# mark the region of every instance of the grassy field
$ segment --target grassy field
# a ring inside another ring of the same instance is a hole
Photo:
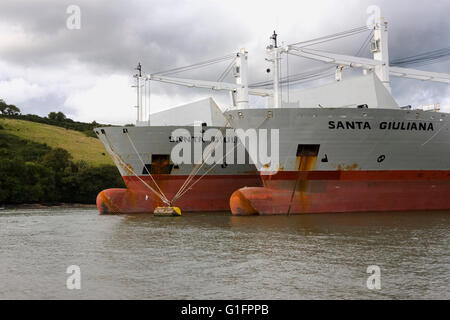
[[[107,152],[99,139],[88,137],[81,132],[50,125],[21,120],[0,118],[0,124],[6,133],[12,134],[24,139],[30,140],[35,142],[44,143],[53,148],[64,148],[72,155],[74,161],[80,160],[84,160],[94,165],[107,164],[113,165],[113,161]]]

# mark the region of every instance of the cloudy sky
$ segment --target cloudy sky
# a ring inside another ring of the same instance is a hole
[[[369,5],[377,5],[389,23],[390,60],[450,46],[450,0],[423,1],[419,0],[362,1],[358,0],[277,1],[211,0],[204,1],[172,0],[127,0],[123,1],[89,0],[0,0],[0,98],[20,107],[23,113],[46,115],[51,111],[62,111],[74,120],[121,124],[135,122],[135,96],[131,77],[138,60],[142,63],[145,72],[150,73],[226,55],[245,47],[249,52],[250,82],[268,80],[264,55],[271,34],[276,28],[280,41],[287,44],[364,26],[368,17],[366,10]],[[440,102],[444,110],[450,112],[450,85],[444,84],[392,78],[393,94],[401,105],[419,105]],[[179,104],[216,94],[203,90],[195,90],[156,83],[151,86],[151,110],[157,111]],[[328,49],[347,54],[355,54],[367,35],[362,34],[354,38],[328,44]],[[71,14],[66,11],[70,5],[77,5],[81,11],[81,29],[67,29],[67,20]],[[227,64],[211,69],[180,76],[200,77],[215,80]],[[424,70],[450,73],[450,61],[418,67]],[[292,73],[304,71],[313,66],[305,63],[292,66],[300,68]],[[216,97],[220,103],[227,100],[220,94]]]

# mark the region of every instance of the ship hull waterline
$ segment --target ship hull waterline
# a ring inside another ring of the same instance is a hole
[[[266,187],[256,187],[242,188],[234,192],[230,199],[230,207],[233,215],[277,215],[313,213],[375,212],[386,211],[450,210],[450,171],[391,171],[379,172],[359,171],[349,172],[331,171],[329,172],[283,172],[279,175],[272,176]]]
[[[177,206],[184,212],[209,212],[230,211],[229,200],[233,192],[245,186],[262,186],[261,180],[258,175],[206,175],[197,183],[195,183],[198,177],[192,181],[196,184],[173,204]],[[140,179],[133,176],[125,176],[124,178],[127,188],[121,188],[107,189],[102,191],[98,194],[96,202],[98,210],[102,214],[133,213],[152,213],[156,207],[167,205],[151,192],[147,186],[140,181],[141,179],[154,188],[156,188],[148,176],[140,176]],[[172,175],[155,175],[154,177],[158,185],[169,200],[173,198],[188,177],[180,175],[176,176]]]
[[[253,109],[228,111],[233,128],[242,130],[257,129],[277,130],[279,134],[278,146],[279,162],[278,169],[271,174],[265,172],[265,165],[257,163],[264,184],[263,188],[243,188],[234,192],[230,199],[230,207],[233,214],[242,215],[265,214],[289,214],[337,212],[417,211],[450,210],[450,121],[447,113],[386,109],[326,108],[274,108],[263,110]],[[268,149],[272,149],[271,140],[268,138]]]
[[[262,181],[254,165],[250,164],[237,164],[237,154],[233,163],[217,165],[204,165],[197,169],[195,162],[178,164],[173,163],[171,154],[174,147],[179,141],[179,136],[175,134],[176,130],[186,130],[193,151],[195,142],[201,140],[203,148],[211,142],[206,139],[200,139],[193,126],[144,126],[140,127],[109,127],[95,128],[95,132],[113,159],[126,185],[126,189],[107,189],[99,192],[96,202],[100,214],[132,213],[153,213],[155,208],[161,206],[167,206],[149,187],[157,191],[161,190],[170,202],[188,179],[192,178],[184,192],[172,205],[179,207],[184,212],[197,212],[230,211],[229,200],[232,193],[241,188],[263,186]],[[205,130],[219,127],[201,127]],[[195,176],[190,176],[195,171]],[[224,155],[226,150],[224,145]]]

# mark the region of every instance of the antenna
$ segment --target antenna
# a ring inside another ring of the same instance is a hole
[[[140,71],[139,72],[138,76],[141,77],[142,77],[142,67],[140,63],[140,61],[135,69],[136,70]]]
[[[280,50],[278,49],[277,42],[277,35],[276,31],[274,31],[270,38],[272,40],[272,44],[267,47],[267,48],[271,53],[272,57],[269,61],[273,62],[272,63],[273,71],[273,98],[274,108],[279,108],[280,104],[279,87],[279,68]]]
[[[277,48],[277,34],[275,30],[274,29],[272,36],[271,35],[270,39],[273,40],[273,44],[274,48]]]
[[[137,111],[137,123],[141,120],[142,104],[141,82],[142,72],[142,67],[140,63],[140,61],[135,69],[139,72],[139,73],[135,75],[137,81],[136,85],[137,95],[137,107],[136,105]]]

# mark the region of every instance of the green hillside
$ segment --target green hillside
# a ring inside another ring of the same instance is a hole
[[[99,139],[87,136],[84,132],[72,130],[51,125],[6,117],[0,117],[0,205],[9,204],[39,203],[44,204],[75,203],[94,204],[97,194],[102,190],[109,188],[124,187],[123,180]]]
[[[107,152],[99,139],[87,136],[82,132],[51,125],[40,123],[16,119],[0,118],[0,126],[3,127],[3,132],[27,140],[42,144],[45,144],[52,148],[62,148],[68,151],[73,158],[73,161],[83,160],[95,166],[102,165],[113,165],[113,161]]]

